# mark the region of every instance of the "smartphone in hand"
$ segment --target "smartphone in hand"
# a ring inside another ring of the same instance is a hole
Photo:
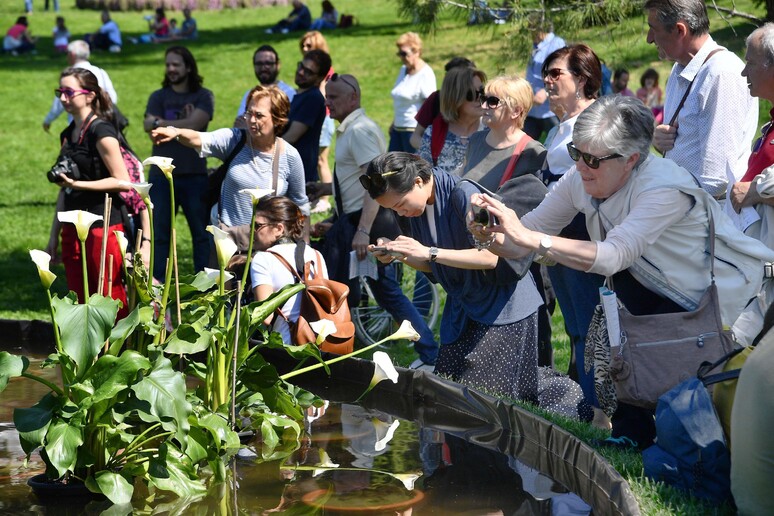
[[[374,246],[370,248],[370,252],[377,254],[388,254],[396,258],[401,258],[405,255],[397,251],[392,251],[388,250],[385,246]]]

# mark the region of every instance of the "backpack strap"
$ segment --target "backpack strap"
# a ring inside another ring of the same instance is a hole
[[[441,153],[445,143],[445,139],[448,132],[448,123],[447,125],[440,114],[435,117],[432,124],[431,147],[431,154],[433,166],[437,166],[437,160]]]
[[[292,274],[296,279],[296,283],[303,282],[303,279],[299,273],[288,263],[286,259],[279,254],[274,251],[269,250],[268,252],[275,256]]]
[[[246,143],[247,135],[247,131],[243,129],[239,129],[241,135],[239,140],[234,148],[228,155],[221,165],[218,170],[223,170],[224,172],[222,177],[217,179],[221,183],[221,187],[230,164],[236,156],[242,149]],[[221,214],[222,207],[219,202],[218,211],[219,211],[218,216],[220,220],[222,214]]]

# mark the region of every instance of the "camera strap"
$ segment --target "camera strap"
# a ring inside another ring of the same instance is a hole
[[[81,145],[86,134],[91,124],[96,117],[95,113],[92,111],[87,118],[84,124],[81,129],[78,140],[77,145]]]

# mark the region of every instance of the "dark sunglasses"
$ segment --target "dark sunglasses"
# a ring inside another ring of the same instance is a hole
[[[90,90],[80,89],[76,90],[68,88],[59,88],[54,90],[56,96],[58,97],[62,95],[69,99],[74,97],[79,94],[86,94],[90,92]]]
[[[340,80],[344,83],[351,87],[355,93],[357,93],[357,89],[355,85],[347,80],[347,79],[337,73],[333,73],[330,78],[330,82],[336,82]]]
[[[412,54],[410,53],[412,52],[408,52],[401,50],[397,52],[396,51],[396,56],[401,57],[399,58],[404,58]]]
[[[489,96],[482,94],[479,99],[482,106],[488,109],[495,109],[499,107],[504,101],[498,97],[490,95]]]
[[[398,171],[389,171],[381,174],[376,174],[368,175],[366,174],[359,176],[359,180],[364,189],[370,192],[375,190],[380,191],[386,190],[386,182],[385,178],[398,173]]]
[[[255,230],[254,230],[256,233],[265,227],[278,224],[275,222],[266,222],[264,223],[259,223],[255,224]]]
[[[555,81],[559,79],[561,75],[565,73],[571,74],[573,73],[569,70],[558,68],[552,68],[547,70],[543,75],[544,81],[547,77]]]
[[[476,101],[480,101],[480,100],[484,95],[484,88],[482,87],[478,90],[469,90],[466,94],[466,100],[469,102]]]
[[[303,71],[305,75],[315,76],[319,75],[317,74],[319,73],[307,67],[300,60],[297,64],[297,70],[299,71]]]
[[[567,143],[567,148],[569,155],[573,161],[578,161],[582,158],[587,166],[592,169],[598,169],[602,161],[623,157],[622,155],[617,153],[599,157],[597,157],[588,153],[582,152],[574,146],[573,142]]]

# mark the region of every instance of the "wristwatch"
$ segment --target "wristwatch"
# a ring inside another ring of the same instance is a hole
[[[154,120],[152,126],[153,129],[157,129],[160,125],[160,119],[158,118],[154,118]]]
[[[429,261],[432,262],[436,262],[439,250],[437,247],[434,246],[429,248]]]
[[[545,257],[552,247],[552,240],[550,235],[543,235],[539,242],[539,247],[537,251],[537,254],[542,257]]]

